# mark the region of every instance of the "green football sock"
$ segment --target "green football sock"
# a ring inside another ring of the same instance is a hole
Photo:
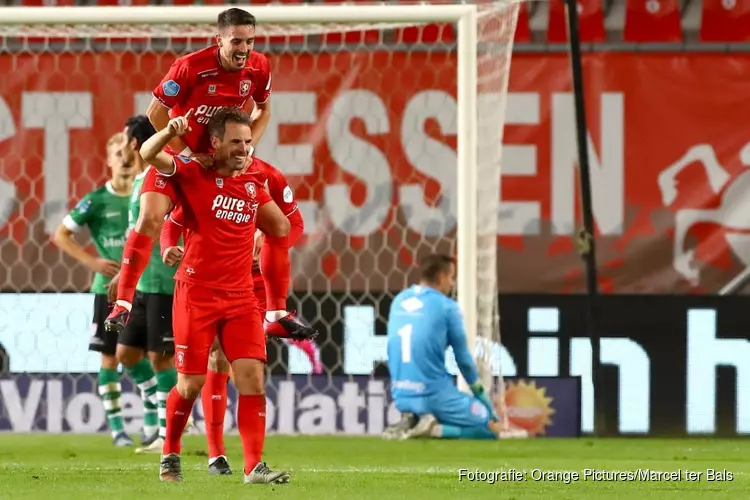
[[[157,409],[158,404],[157,397],[157,381],[150,362],[145,357],[131,367],[126,369],[136,383],[141,393],[144,410],[144,418],[143,431],[146,436],[151,436],[159,429]]]
[[[99,374],[99,393],[101,397],[108,421],[112,436],[115,436],[124,430],[122,415],[120,404],[121,387],[117,370],[111,369],[101,368]]]
[[[158,414],[159,436],[164,439],[166,438],[166,400],[169,393],[176,384],[177,380],[177,373],[174,367],[162,371],[156,372],[158,409]]]

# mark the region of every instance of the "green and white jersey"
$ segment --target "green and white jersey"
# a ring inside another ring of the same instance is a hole
[[[137,290],[142,293],[155,294],[173,294],[175,285],[174,278],[177,267],[170,267],[163,263],[161,255],[159,242],[155,240],[149,263],[137,285]],[[135,178],[132,194],[130,201],[129,218],[129,229],[134,228],[140,212],[140,191],[146,174],[151,167],[149,166],[146,170]]]
[[[96,250],[100,257],[120,263],[122,256],[128,224],[128,214],[129,196],[116,194],[109,180],[105,185],[85,195],[63,220],[64,226],[73,232],[78,232],[88,226]],[[96,294],[107,294],[105,286],[109,283],[110,279],[96,272],[90,291]]]

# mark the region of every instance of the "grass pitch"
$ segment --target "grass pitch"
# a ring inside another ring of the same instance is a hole
[[[491,442],[420,440],[388,443],[377,438],[272,436],[267,439],[265,458],[271,467],[284,467],[293,474],[290,485],[242,485],[240,444],[238,436],[227,436],[228,454],[236,475],[220,477],[207,475],[204,437],[186,436],[183,444],[183,484],[163,484],[158,481],[158,455],[135,455],[132,449],[114,449],[107,436],[39,435],[0,435],[0,500],[134,500],[267,498],[272,499],[409,499],[567,499],[626,498],[631,499],[750,498],[750,465],[747,441],[702,439],[670,440],[646,439],[540,439]],[[496,481],[460,479],[460,470],[507,473]],[[632,473],[636,478],[621,476],[616,480],[594,480],[584,476],[586,470]],[[657,478],[661,472],[671,473],[671,478]]]

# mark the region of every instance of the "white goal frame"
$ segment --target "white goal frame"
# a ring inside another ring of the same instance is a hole
[[[342,25],[381,23],[406,24],[455,23],[457,27],[457,179],[457,287],[458,303],[463,314],[470,352],[476,353],[478,322],[477,305],[478,245],[478,207],[476,197],[478,190],[478,145],[477,140],[478,118],[478,56],[478,6],[469,4],[453,5],[306,5],[249,5],[259,24],[288,25],[292,24],[333,23]],[[219,6],[77,7],[14,7],[0,8],[0,25],[105,25],[109,24],[128,25],[213,24],[221,11],[238,5]],[[468,386],[459,373],[459,388],[466,391]],[[509,0],[498,4],[513,4],[518,0]]]

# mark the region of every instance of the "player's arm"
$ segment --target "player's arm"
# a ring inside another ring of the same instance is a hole
[[[261,189],[258,192],[258,199],[259,205],[256,225],[265,235],[276,238],[280,238],[288,236],[290,232],[291,225],[288,219],[279,207],[265,190]]]
[[[459,307],[457,303],[451,300],[448,305],[446,312],[448,327],[448,343],[452,347],[457,364],[462,375],[470,387],[474,395],[488,410],[493,420],[498,420],[497,411],[488,396],[484,387],[479,379],[476,365],[468,348],[468,344],[462,316]]]
[[[475,384],[478,380],[478,372],[473,357],[469,351],[466,333],[463,322],[462,316],[456,302],[451,302],[446,310],[447,322],[448,343],[452,347],[457,364],[461,374],[469,385]]]
[[[164,147],[173,139],[184,135],[190,131],[189,123],[189,119],[193,111],[191,108],[185,116],[178,117],[170,119],[166,127],[156,133],[143,143],[140,150],[140,154],[145,161],[155,167],[158,171],[164,175],[175,175],[177,167],[173,156],[163,151]]]
[[[119,266],[117,262],[101,258],[91,254],[75,241],[73,237],[75,233],[79,232],[90,222],[94,208],[91,198],[87,196],[79,202],[76,206],[64,219],[62,223],[57,229],[53,237],[53,241],[58,248],[95,272],[111,278],[118,272]]]
[[[183,254],[183,249],[179,246],[179,242],[183,229],[181,224],[174,220],[171,213],[165,219],[160,236],[160,248],[163,262],[169,266],[173,267],[179,263]]]
[[[168,72],[152,93],[153,97],[146,111],[149,120],[158,132],[166,127],[171,119],[169,112],[175,105],[185,105],[189,95],[190,81],[189,65],[185,59],[179,59],[173,63]],[[178,151],[184,156],[188,157],[193,153],[179,137],[174,137],[168,144],[174,151]]]
[[[264,58],[257,84],[256,89],[252,97],[256,108],[252,111],[253,121],[251,125],[252,137],[252,145],[257,147],[271,119],[271,101],[270,97],[271,91],[271,81],[270,66],[267,59]]]

